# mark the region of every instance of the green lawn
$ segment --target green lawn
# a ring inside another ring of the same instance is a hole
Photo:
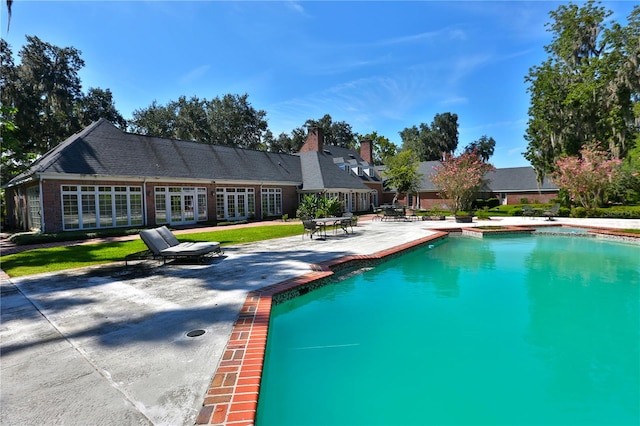
[[[146,250],[146,245],[138,239],[133,241],[92,244],[31,250],[13,255],[2,256],[1,267],[9,276],[16,277],[46,272],[51,272],[87,266],[123,261],[126,255]],[[303,229],[300,223],[285,225],[251,227],[235,229],[224,229],[213,231],[182,235],[178,235],[178,239],[182,241],[217,241],[224,245],[234,245],[276,238],[298,235],[302,234]]]

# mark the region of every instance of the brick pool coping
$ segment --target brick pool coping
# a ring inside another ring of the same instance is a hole
[[[260,385],[267,341],[267,337],[272,305],[308,292],[329,283],[329,277],[342,270],[361,267],[374,264],[382,260],[421,246],[427,243],[446,238],[449,232],[437,231],[432,235],[368,255],[350,255],[311,266],[312,272],[248,293],[238,318],[233,326],[231,334],[207,392],[201,409],[196,419],[196,425],[250,426],[255,422]]]

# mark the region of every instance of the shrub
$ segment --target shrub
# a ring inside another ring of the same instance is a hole
[[[523,204],[529,204],[529,202],[528,198],[524,197],[522,198],[520,198],[520,203]]]
[[[489,208],[498,207],[500,204],[500,200],[497,198],[490,198],[486,200],[486,206]]]
[[[491,215],[489,211],[487,210],[477,210],[475,213],[476,217],[479,219],[488,219]]]
[[[600,217],[609,218],[632,219],[636,219],[640,218],[640,206],[612,206],[614,207],[596,209],[600,215]]]
[[[510,211],[509,212],[511,216],[522,216],[522,207],[520,206],[516,206],[518,207],[511,207]]]
[[[582,207],[574,207],[571,211],[571,216],[577,218],[583,218],[587,217],[587,212],[586,208]]]

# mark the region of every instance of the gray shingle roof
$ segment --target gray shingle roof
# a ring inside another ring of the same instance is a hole
[[[537,190],[557,191],[558,187],[552,183],[546,176],[542,185],[538,186],[535,172],[532,167],[516,167],[514,168],[501,168],[486,174],[486,178],[490,180],[488,187],[494,192],[539,191]]]
[[[29,170],[12,180],[10,184],[21,180],[35,174],[76,174],[80,175],[153,177],[216,180],[255,181],[291,183],[298,183],[302,181],[302,176],[299,158],[294,155],[273,153],[170,139],[145,136],[122,132],[103,118],[64,141],[32,165]]]
[[[335,164],[331,155],[314,151],[299,153],[300,160],[303,178],[303,191],[318,191],[322,190],[333,191],[342,190],[371,191],[362,181],[359,177],[354,176],[343,170]]]

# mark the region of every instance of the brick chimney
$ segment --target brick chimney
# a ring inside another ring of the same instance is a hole
[[[324,135],[322,129],[318,127],[310,127],[308,130],[308,135],[306,140],[299,152],[309,152],[311,151],[322,152],[323,150]]]
[[[367,139],[360,141],[360,155],[362,159],[371,165],[373,165],[373,144],[372,140],[368,139]]]

